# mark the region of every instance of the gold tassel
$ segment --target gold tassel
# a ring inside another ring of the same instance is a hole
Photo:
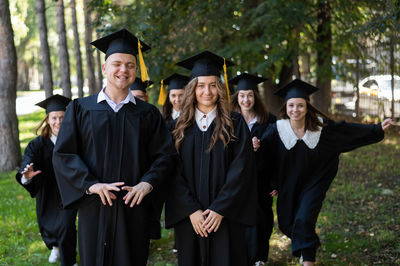
[[[159,95],[158,104],[163,106],[166,100],[166,95],[163,84],[163,80],[161,80],[161,87]]]
[[[146,66],[144,62],[143,56],[141,51],[141,47],[140,40],[138,40],[138,48],[139,62],[141,73],[141,79],[144,83],[144,81],[149,80],[149,78]]]
[[[230,96],[228,82],[227,75],[225,58],[224,59],[223,69],[224,71],[224,77],[227,93],[227,99],[229,103],[230,101]]]

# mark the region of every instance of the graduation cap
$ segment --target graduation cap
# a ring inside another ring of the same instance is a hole
[[[51,96],[44,100],[36,104],[36,105],[41,107],[45,109],[47,114],[54,111],[65,111],[66,109],[66,107],[71,100],[71,99],[68,98],[58,94]]]
[[[266,78],[260,77],[246,73],[237,76],[228,81],[231,83],[237,85],[236,90],[236,91],[243,90],[249,90],[258,91],[258,84],[267,80]]]
[[[149,80],[143,82],[141,79],[136,78],[135,81],[130,87],[131,90],[140,90],[146,93],[146,88],[147,88],[154,83],[153,82]]]
[[[141,72],[141,79],[144,81],[148,79],[147,70],[141,53],[151,49],[146,43],[142,42],[135,36],[130,32],[124,28],[120,30],[105,36],[90,43],[101,51],[106,54],[105,60],[111,55],[115,53],[121,53],[130,54],[135,56],[138,55]]]
[[[161,83],[161,87],[159,95],[158,104],[160,105],[164,105],[167,96],[164,89],[164,84],[168,85],[168,91],[176,89],[184,89],[187,84],[190,80],[190,78],[186,76],[175,73],[160,82]]]
[[[228,99],[229,101],[229,90],[227,76],[226,71],[226,67],[235,65],[230,61],[209,51],[204,51],[175,64],[181,66],[190,70],[191,70],[191,80],[197,77],[202,76],[215,76],[219,77],[222,69],[224,70],[224,76]]]
[[[168,85],[168,90],[179,89],[184,89],[187,84],[190,80],[190,78],[186,76],[175,73],[163,80],[163,84],[166,85]]]
[[[283,98],[284,98],[286,102],[288,99],[295,98],[303,98],[308,101],[309,101],[309,95],[310,95],[318,90],[318,88],[299,79],[297,79],[293,80],[293,81],[278,89],[274,94]]]

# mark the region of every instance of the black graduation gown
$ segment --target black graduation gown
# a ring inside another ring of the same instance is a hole
[[[163,181],[167,178],[166,174],[173,165],[172,157],[175,153],[172,144],[172,139],[158,110],[152,105],[136,99],[136,105],[130,102],[124,105],[118,112],[114,112],[105,100],[97,104],[97,94],[88,97],[73,100],[67,108],[54,152],[53,161],[64,207],[79,207],[79,226],[78,230],[80,255],[82,265],[145,265],[147,261],[149,245],[149,238],[153,234],[151,225],[159,221],[159,203]],[[109,183],[122,181],[129,186],[133,186],[142,181],[148,182],[153,186],[153,190],[145,197],[140,205],[130,208],[122,199],[127,191],[113,192],[117,197],[113,202],[112,206],[102,204],[99,196],[95,194],[89,196],[86,192],[90,186],[99,182]]]
[[[180,148],[178,167],[171,186],[166,208],[166,228],[174,227],[178,253],[178,261],[180,265],[238,265],[242,266],[247,264],[247,253],[245,239],[245,225],[254,225],[255,221],[257,194],[254,161],[250,137],[248,128],[242,117],[238,113],[233,113],[232,118],[234,126],[234,134],[237,139],[230,142],[225,149],[222,141],[218,140],[212,150],[208,150],[215,125],[214,121],[205,133],[198,128],[196,121],[185,132],[185,136]],[[210,209],[224,216],[220,227],[217,232],[213,232],[206,238],[196,235],[192,227],[189,216],[199,209],[203,210]]]
[[[262,261],[266,262],[268,260],[269,246],[269,240],[272,233],[274,220],[272,208],[273,199],[269,194],[275,187],[275,185],[270,174],[270,170],[273,166],[271,163],[273,158],[266,159],[257,152],[255,154],[256,161],[258,193],[257,221],[256,226],[248,227],[246,230],[246,239],[249,245],[248,252],[250,264],[253,264],[258,261]],[[250,133],[251,134],[251,138],[256,137],[260,139],[268,126],[276,121],[276,117],[272,114],[269,114],[268,122],[260,123],[256,122],[253,126]]]
[[[36,211],[39,228],[42,238],[48,248],[51,249],[54,245],[60,248],[61,261],[62,265],[73,265],[76,261],[76,229],[75,225],[76,215],[76,209],[66,210],[62,209],[60,194],[57,185],[52,163],[52,158],[54,145],[50,139],[38,136],[29,143],[25,150],[24,157],[21,166],[21,170],[17,172],[16,179],[30,194],[32,198],[36,197]],[[34,169],[43,171],[34,177],[31,182],[25,185],[21,183],[22,172],[26,165],[34,162]]]
[[[342,122],[335,123],[329,120],[327,126],[323,127],[318,143],[315,148],[311,149],[301,140],[297,140],[296,144],[290,149],[286,149],[279,135],[276,123],[269,127],[262,137],[261,145],[266,147],[263,151],[276,155],[274,174],[279,177],[279,194],[277,207],[279,226],[282,232],[292,239],[292,251],[295,256],[301,256],[301,250],[315,250],[320,244],[319,239],[315,231],[316,222],[326,193],[338,170],[339,156],[342,152],[347,152],[359,147],[377,142],[383,139],[384,133],[380,125],[368,125]]]

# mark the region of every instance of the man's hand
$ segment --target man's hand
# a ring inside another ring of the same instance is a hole
[[[106,200],[111,207],[112,205],[112,200],[117,198],[116,197],[112,192],[109,191],[120,191],[119,185],[120,186],[124,185],[124,182],[116,182],[114,183],[97,183],[91,186],[88,190],[90,193],[97,194],[99,195],[103,204],[103,205],[107,205]]]
[[[132,187],[130,186],[126,186],[122,187],[122,190],[125,190],[129,192],[124,196],[123,200],[125,200],[125,204],[128,205],[131,200],[130,208],[131,206],[132,208],[135,204],[139,205],[143,199],[147,194],[151,192],[152,188],[152,186],[148,183],[143,181],[136,185]]]

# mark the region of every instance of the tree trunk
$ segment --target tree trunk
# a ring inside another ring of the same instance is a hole
[[[63,0],[58,0],[56,4],[57,27],[57,31],[59,38],[59,51],[61,82],[61,86],[63,90],[63,94],[65,97],[72,98],[71,88],[70,73],[69,58],[67,44],[67,39],[65,25],[64,9]]]
[[[394,34],[393,32],[390,41],[390,62],[391,80],[391,92],[392,96],[391,105],[391,118],[394,119],[395,115],[395,111],[394,102],[395,104],[394,91],[395,87],[394,86],[394,78],[395,64],[394,53],[395,39]]]
[[[103,79],[102,70],[101,57],[101,53],[97,48],[97,66],[98,78],[97,76],[98,82],[98,91],[100,91],[103,87]],[[97,38],[100,38],[99,33],[97,33]]]
[[[45,93],[45,97],[47,98],[53,95],[53,87],[52,70],[50,56],[50,51],[48,43],[47,33],[47,29],[45,11],[45,5],[44,0],[36,0],[36,10],[38,22],[38,28],[40,40],[40,48],[42,61],[43,75],[43,86]]]
[[[18,64],[17,83],[17,91],[29,91],[29,67],[28,63],[25,60],[21,59],[23,60],[18,60]]]
[[[267,80],[267,81],[263,83],[265,104],[268,108],[268,111],[277,116],[279,116],[279,111],[282,106],[284,102],[282,98],[275,95],[274,94],[275,90],[276,92],[277,87],[271,80]]]
[[[316,73],[317,79],[316,86],[320,89],[315,93],[314,93],[312,98],[314,107],[327,114],[330,110],[331,102],[331,83],[332,71],[331,67],[332,55],[332,42],[331,19],[331,8],[329,0],[319,0],[318,3],[318,16],[317,14],[318,21],[316,46],[317,50],[317,68]]]
[[[76,65],[77,76],[78,86],[78,97],[81,97],[80,98],[84,96],[83,88],[84,82],[82,66],[82,58],[80,49],[80,45],[78,29],[77,22],[76,11],[76,7],[75,0],[71,0],[71,5],[72,19],[74,38],[74,45],[75,51]]]
[[[90,95],[96,93],[96,82],[94,72],[94,60],[92,52],[92,48],[91,44],[92,38],[91,14],[89,8],[88,10],[88,5],[90,1],[91,0],[84,0],[84,10],[85,32],[85,36],[86,58],[86,66],[88,82],[89,92]]]
[[[0,106],[1,104],[0,113],[0,171],[10,171],[19,166],[21,159],[18,125],[18,119],[16,113],[16,97],[17,75],[17,59],[13,36],[13,31],[11,25],[10,13],[8,0],[0,0]]]
[[[359,86],[360,74],[360,66],[359,57],[357,57],[356,68],[356,100],[355,105],[356,117],[359,118],[360,118],[360,90]]]

